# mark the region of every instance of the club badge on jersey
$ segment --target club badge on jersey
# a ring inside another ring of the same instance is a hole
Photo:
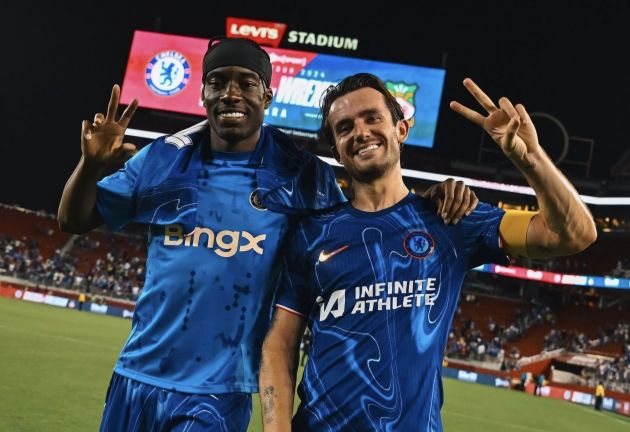
[[[435,243],[431,235],[422,231],[412,231],[404,238],[403,244],[405,251],[412,257],[416,259],[423,259],[431,255],[435,249]]]
[[[268,209],[263,205],[261,197],[260,188],[258,188],[251,192],[249,199],[251,206],[257,210],[264,211]]]

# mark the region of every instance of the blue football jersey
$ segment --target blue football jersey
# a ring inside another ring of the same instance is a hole
[[[262,341],[267,329],[281,264],[280,251],[291,225],[290,216],[267,210],[261,203],[255,173],[257,167],[249,164],[251,153],[213,153],[212,161],[204,163],[198,179],[197,225],[192,232],[184,232],[182,224],[150,225],[146,277],[142,292],[136,303],[131,331],[115,367],[116,373],[158,387],[188,393],[256,392],[258,388],[258,371]],[[132,218],[135,181],[144,163],[148,145],[126,164],[125,169],[99,182],[98,210],[111,226],[120,226]]]
[[[276,306],[305,316],[312,331],[312,348],[298,391],[301,402],[293,422],[293,431],[438,431],[442,429],[440,415],[442,400],[441,368],[443,353],[465,275],[469,269],[486,262],[507,263],[507,259],[499,244],[498,230],[504,211],[481,202],[474,212],[454,226],[444,224],[429,200],[411,194],[392,207],[376,212],[363,212],[346,203],[327,214],[307,218],[300,222],[284,258],[282,285]]]

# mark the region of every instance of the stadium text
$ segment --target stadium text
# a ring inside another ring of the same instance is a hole
[[[358,39],[329,35],[312,33],[300,31],[289,31],[288,43],[297,43],[307,45],[324,46],[350,50],[358,50]]]

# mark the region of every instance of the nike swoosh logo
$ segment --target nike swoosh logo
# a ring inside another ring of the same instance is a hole
[[[290,190],[283,186],[282,185],[282,189],[284,189],[286,193],[290,196],[292,196],[293,192],[293,185]]]
[[[320,262],[324,262],[341,252],[342,252],[348,248],[348,245],[345,245],[341,247],[328,253],[326,253],[323,249],[320,253],[318,261]]]

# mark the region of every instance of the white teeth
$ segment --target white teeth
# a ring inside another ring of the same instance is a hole
[[[361,155],[367,152],[378,148],[378,145],[374,144],[359,150],[358,154]]]
[[[221,113],[220,116],[226,118],[240,118],[244,116],[244,114],[240,112],[223,112],[225,113]]]

